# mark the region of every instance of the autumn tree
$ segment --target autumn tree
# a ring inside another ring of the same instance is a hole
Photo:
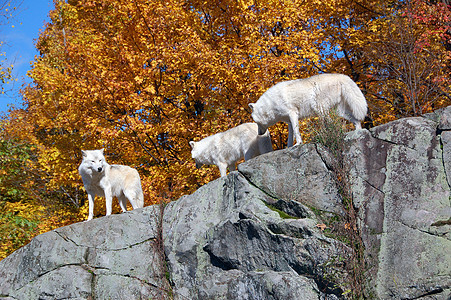
[[[0,259],[11,253],[11,252],[29,241],[35,234],[35,230],[39,221],[39,215],[35,206],[29,200],[30,198],[25,187],[31,181],[26,175],[27,161],[32,150],[29,145],[10,140],[2,139],[0,142],[0,229],[2,233],[0,240]]]
[[[207,169],[196,171],[190,155],[188,142],[251,120],[247,104],[255,99],[268,87],[278,81],[313,73],[313,67],[307,62],[318,57],[317,50],[311,46],[313,33],[306,29],[313,8],[294,3],[269,2],[262,5],[249,6],[232,1],[214,5],[202,2],[181,3],[177,1],[170,2],[114,1],[79,1],[73,5],[58,1],[51,15],[52,21],[41,36],[37,45],[41,55],[30,74],[36,85],[24,90],[28,114],[24,121],[34,124],[33,132],[39,143],[46,145],[43,165],[54,176],[49,184],[80,186],[76,167],[80,160],[80,149],[106,147],[111,161],[131,165],[140,170],[148,201],[158,201],[163,198],[175,199],[182,194],[190,192],[215,176]]]
[[[4,52],[1,52],[2,48],[6,41],[2,39],[0,39],[0,93],[3,94],[5,93],[4,85],[13,79],[12,72],[13,65],[9,63],[7,58]],[[15,16],[22,2],[22,1],[18,0],[14,1],[15,0],[0,0],[0,27],[8,24],[11,19]]]
[[[29,127],[16,127],[12,124],[22,118],[23,111],[17,109],[6,118],[0,119],[0,229],[2,233],[0,240],[0,259],[4,258],[13,251],[27,243],[36,235],[57,227],[70,224],[80,219],[77,207],[73,202],[74,198],[82,195],[76,190],[65,190],[64,186],[57,188],[48,186],[49,175],[39,164],[38,154],[42,154],[32,139],[18,139],[19,133],[16,131],[29,130]]]
[[[321,69],[328,72],[335,70],[349,70],[353,79],[359,82],[369,103],[371,119],[375,125],[403,117],[420,115],[441,107],[451,104],[449,91],[450,81],[445,65],[449,58],[449,51],[446,47],[447,33],[449,21],[450,5],[432,5],[430,1],[422,0],[410,0],[406,1],[374,1],[356,2],[355,9],[349,11],[348,17],[344,20],[331,17],[330,26],[335,32],[323,41],[324,65]]]
[[[411,98],[419,92],[411,90],[413,85],[402,78],[411,71],[401,66],[419,66],[414,76],[419,80],[423,78],[420,66],[429,66],[440,61],[440,46],[434,41],[420,51],[419,36],[423,28],[409,14],[409,9],[404,2],[367,1],[364,5],[359,2],[339,1],[310,1],[304,2],[280,1],[252,2],[222,1],[217,3],[200,1],[134,1],[56,1],[50,23],[39,39],[37,46],[41,54],[30,73],[35,84],[24,91],[27,108],[26,121],[34,125],[33,134],[44,147],[43,164],[51,175],[50,185],[80,187],[76,169],[80,156],[80,149],[106,147],[110,160],[138,167],[149,199],[175,198],[214,178],[210,169],[194,170],[189,151],[188,140],[195,140],[250,120],[248,103],[255,101],[268,87],[282,80],[305,77],[321,72],[347,73],[360,84],[370,102],[370,108],[377,113],[376,122],[388,121],[379,117],[381,110],[396,117],[424,112],[440,105],[443,101],[440,95],[432,102],[426,93],[419,99]],[[286,128],[280,126],[272,131],[277,147],[284,146]],[[395,56],[390,46],[405,45],[408,38],[412,49],[399,51],[400,55],[409,54],[409,59]],[[436,79],[441,76],[438,68],[432,70]],[[402,29],[407,19],[411,27]]]
[[[423,33],[425,37],[432,35],[443,44],[446,54],[444,63],[448,71],[451,69],[451,59],[450,55],[451,47],[451,2],[448,0],[434,1],[436,0],[417,0],[413,2],[413,9],[411,9],[411,17],[418,23],[422,25],[426,29]],[[423,43],[427,43],[429,39],[423,39]]]
[[[29,241],[36,233],[37,225],[39,222],[39,207],[35,205],[29,196],[25,187],[33,180],[26,173],[27,166],[26,162],[29,158],[32,151],[32,147],[23,141],[8,137],[4,134],[7,121],[4,119],[0,119],[0,230],[2,234],[0,237],[0,259],[1,259],[16,249]],[[0,41],[0,94],[6,93],[4,85],[13,79],[12,72],[12,65],[9,58],[1,51],[8,42],[2,38]],[[3,27],[8,25],[17,14],[22,1],[5,0],[0,2],[0,32]]]

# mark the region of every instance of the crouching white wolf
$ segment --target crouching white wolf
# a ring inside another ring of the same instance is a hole
[[[252,117],[259,127],[259,134],[264,133],[268,127],[280,121],[288,123],[289,133],[287,145],[292,147],[295,137],[297,145],[303,142],[299,130],[299,119],[309,117],[316,114],[324,114],[332,108],[336,109],[338,115],[346,119],[354,124],[356,129],[361,129],[361,122],[365,117],[367,113],[367,103],[364,96],[359,88],[353,80],[346,75],[338,74],[321,74],[305,79],[301,79],[281,82],[268,89],[259,99],[256,103],[249,104],[252,110]]]
[[[213,164],[218,166],[221,176],[226,176],[226,171],[228,167],[230,171],[236,170],[236,162],[242,158],[248,160],[259,155],[273,151],[270,136],[268,130],[261,135],[258,135],[258,125],[254,123],[245,123],[224,132],[221,132],[205,138],[197,142],[189,141],[192,148],[191,154],[196,163],[196,167],[199,168],[203,165],[208,165]]]
[[[142,208],[144,204],[143,195],[140,178],[137,170],[127,166],[119,165],[110,165],[106,162],[104,154],[104,149],[99,150],[82,150],[82,156],[83,158],[78,170],[82,178],[85,189],[88,193],[89,211],[88,221],[93,218],[94,204],[94,200],[96,195],[104,197],[106,201],[106,215],[110,215],[112,211],[112,198],[117,197],[121,208],[124,213],[127,209],[126,206],[127,198],[133,208]]]

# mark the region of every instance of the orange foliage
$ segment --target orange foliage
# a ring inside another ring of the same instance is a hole
[[[268,87],[280,80],[313,74],[313,66],[307,62],[319,59],[318,50],[313,47],[316,29],[307,25],[315,8],[291,2],[271,1],[250,6],[243,2],[225,1],[218,5],[197,1],[186,3],[178,1],[78,1],[75,6],[59,1],[51,15],[52,21],[40,37],[37,45],[42,55],[34,62],[30,75],[36,84],[24,91],[27,107],[26,122],[35,126],[32,132],[43,146],[41,167],[51,174],[49,185],[55,187],[62,185],[81,186],[76,167],[80,160],[80,150],[106,147],[110,162],[131,165],[140,171],[148,205],[164,198],[174,199],[193,190],[218,175],[210,168],[196,170],[190,156],[189,140],[195,140],[250,120],[247,104],[257,98]]]

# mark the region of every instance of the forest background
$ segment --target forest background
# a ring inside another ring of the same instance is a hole
[[[200,139],[251,120],[248,104],[257,100],[265,90],[280,81],[307,77],[320,73],[345,73],[358,83],[369,104],[369,113],[364,125],[368,128],[403,117],[421,115],[450,104],[451,1],[415,0],[273,0],[257,1],[235,0],[114,0],[54,0],[54,8],[50,13],[50,20],[35,44],[39,52],[28,75],[34,81],[22,90],[23,107],[11,110],[0,122],[0,259],[26,243],[34,236],[55,228],[84,220],[87,216],[87,197],[77,170],[83,149],[105,148],[108,162],[129,165],[139,170],[147,205],[176,200],[220,175],[215,167],[196,168],[190,154],[189,141]],[[274,149],[285,148],[287,137],[287,125],[279,124],[270,128]],[[0,68],[0,85],[11,77],[11,69],[3,64]],[[0,5],[0,18],[6,18],[5,9],[13,0],[1,0]],[[96,201],[95,215],[104,215],[105,209],[103,201]],[[309,141],[308,121],[301,121],[304,140]]]

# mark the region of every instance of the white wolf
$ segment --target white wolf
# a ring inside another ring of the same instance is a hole
[[[336,108],[338,115],[346,119],[354,124],[356,129],[361,129],[361,122],[365,117],[367,113],[367,103],[365,98],[361,91],[354,81],[346,75],[338,74],[320,74],[309,78],[293,80],[281,82],[271,87],[260,97],[256,103],[249,104],[252,110],[252,117],[259,127],[259,134],[265,132],[269,126],[271,126],[280,121],[288,123],[289,133],[287,145],[289,147],[293,145],[295,136],[297,145],[303,142],[299,130],[299,119],[309,117],[315,114],[324,114],[332,108]]]
[[[265,131],[263,135],[258,135],[258,125],[254,123],[245,123],[226,131],[218,133],[203,139],[197,142],[191,141],[189,143],[192,148],[191,154],[196,163],[196,167],[199,168],[203,165],[213,164],[218,166],[221,176],[226,176],[227,166],[231,172],[236,169],[236,162],[244,157],[246,161],[258,155],[273,151],[269,131]]]
[[[130,167],[121,165],[110,165],[106,162],[104,154],[104,149],[98,150],[82,150],[82,161],[78,169],[83,181],[84,187],[88,194],[89,208],[89,212],[88,221],[93,218],[94,204],[95,195],[105,197],[106,203],[106,215],[110,215],[112,211],[112,198],[117,197],[121,208],[124,213],[127,210],[126,203],[128,199],[134,209],[143,207],[144,203],[143,195],[139,173],[134,169]]]

